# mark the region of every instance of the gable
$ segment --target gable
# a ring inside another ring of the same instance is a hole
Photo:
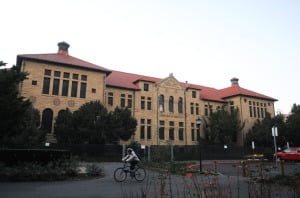
[[[160,82],[157,85],[157,86],[162,87],[177,89],[184,89],[184,88],[181,84],[173,75],[174,74],[170,74],[169,77],[168,77],[164,79]]]

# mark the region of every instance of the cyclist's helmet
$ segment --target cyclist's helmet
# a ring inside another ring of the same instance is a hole
[[[127,148],[127,152],[131,152],[130,153],[134,150],[131,148]]]

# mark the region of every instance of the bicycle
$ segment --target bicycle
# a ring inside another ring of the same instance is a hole
[[[128,164],[125,162],[123,166],[118,168],[114,171],[114,178],[116,182],[122,182],[126,180],[128,174],[132,177],[130,178],[134,178],[138,181],[142,181],[144,180],[146,176],[146,172],[144,168],[140,167],[137,165],[136,165],[134,170],[132,171],[130,171],[130,164]]]

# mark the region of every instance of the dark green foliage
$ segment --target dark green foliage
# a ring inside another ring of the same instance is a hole
[[[286,133],[285,126],[282,115],[278,115],[272,118],[270,114],[266,113],[265,119],[261,120],[258,119],[246,136],[246,140],[245,141],[246,145],[251,145],[251,142],[254,141],[256,146],[261,147],[273,147],[274,143],[274,140],[272,134],[272,127],[277,125],[279,136],[275,138],[277,138],[278,146],[282,146],[287,143],[286,142],[285,133]]]
[[[289,141],[291,145],[298,146],[300,146],[300,105],[298,105],[294,104],[292,108],[291,115],[288,116],[286,123],[287,137],[286,136],[287,141]]]
[[[236,109],[231,112],[226,111],[224,107],[220,110],[215,112],[210,115],[209,120],[206,124],[209,123],[208,127],[204,127],[207,137],[210,142],[217,143],[228,144],[236,142],[238,133],[240,133],[244,125],[241,125],[238,115],[238,109]]]
[[[136,127],[137,123],[136,119],[131,116],[131,112],[128,108],[122,109],[117,107],[110,115],[111,119],[111,124],[115,125],[114,126],[112,131],[112,135],[113,133],[115,137],[119,137],[122,140],[126,141],[134,134]]]
[[[115,143],[120,140],[128,140],[134,133],[137,123],[135,119],[131,115],[130,110],[126,109],[122,109],[116,108],[115,111],[109,113],[103,104],[100,103],[100,101],[91,101],[81,106],[78,110],[73,113],[71,113],[68,109],[59,113],[56,119],[56,123],[54,129],[57,138],[58,144],[67,144],[65,143],[76,144],[86,143],[93,144],[100,144]]]
[[[22,81],[26,80],[27,73],[21,72],[19,67],[15,66],[8,69],[1,69],[0,72],[0,127],[1,131],[0,136],[0,144],[3,147],[13,147],[20,146],[24,147],[36,145],[40,143],[44,140],[44,134],[39,132],[37,129],[39,122],[37,119],[39,119],[39,113],[32,107],[30,102],[19,95],[18,87]],[[0,66],[4,66],[6,64],[1,61]]]
[[[40,181],[45,180],[43,181],[63,180],[77,176],[78,176],[79,172],[79,163],[76,159],[73,158],[69,159],[60,159],[48,162],[47,164],[43,164],[34,162],[23,162],[20,164],[12,166],[8,166],[0,162],[0,181]]]

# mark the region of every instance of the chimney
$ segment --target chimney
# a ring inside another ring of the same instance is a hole
[[[67,56],[68,54],[68,49],[70,45],[67,43],[63,41],[63,42],[58,43],[58,48],[59,46],[58,53],[58,54]]]
[[[234,78],[231,79],[231,86],[239,86],[238,82],[239,80],[239,79],[234,77]]]

